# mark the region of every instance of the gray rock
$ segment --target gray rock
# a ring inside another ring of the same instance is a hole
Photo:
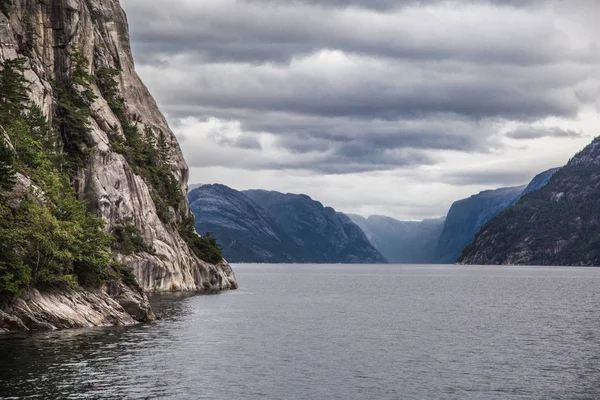
[[[121,282],[111,281],[105,287],[94,290],[73,289],[65,287],[40,291],[35,289],[27,290],[20,298],[7,298],[0,301],[0,329],[11,331],[49,330],[114,325],[129,325],[139,322],[147,322],[155,319],[147,299],[143,293],[130,288]]]

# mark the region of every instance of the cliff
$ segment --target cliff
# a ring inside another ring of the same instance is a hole
[[[488,222],[464,251],[458,262],[466,264],[560,265],[599,266],[600,261],[600,142],[597,138],[578,154],[565,166],[553,174],[546,186],[522,197],[516,205]]]
[[[445,222],[445,218],[433,219],[428,219],[421,221],[400,221],[389,217],[374,215],[367,218],[356,215],[348,215],[363,231],[371,243],[390,263],[407,264],[430,264],[435,262],[434,253]]]
[[[19,64],[27,84],[27,110],[38,109],[53,129],[47,136],[56,135],[57,150],[46,151],[47,161],[55,163],[59,155],[65,159],[55,171],[66,171],[77,198],[85,203],[88,211],[104,221],[104,231],[117,239],[110,249],[119,264],[131,267],[135,278],[144,291],[195,290],[223,290],[237,287],[234,275],[228,263],[215,261],[211,263],[202,260],[201,239],[193,234],[193,222],[186,197],[188,169],[176,140],[154,100],[135,72],[129,41],[127,19],[117,0],[14,0],[1,0],[0,11],[0,62],[4,70],[10,63]],[[37,175],[17,146],[15,156],[20,178],[37,184],[41,188],[36,194],[45,208],[49,207],[45,199],[51,197]],[[44,292],[26,292],[22,298],[30,306],[41,307]],[[109,278],[95,298],[115,298]],[[93,308],[91,293],[77,289],[79,301]],[[5,126],[9,143],[14,142],[20,133],[14,126]],[[7,310],[25,309],[3,301],[6,321]],[[123,246],[123,241],[128,238],[141,245],[134,248]],[[139,297],[140,306],[144,307],[145,298],[142,293]],[[87,324],[96,325],[101,318],[93,318]],[[108,316],[104,320],[126,321]],[[68,326],[68,323],[57,323],[56,327]],[[139,320],[150,318],[150,313],[142,318],[134,317]],[[32,118],[30,110],[24,118]]]

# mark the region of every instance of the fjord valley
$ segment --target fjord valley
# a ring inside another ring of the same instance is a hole
[[[479,231],[489,220],[518,203],[522,197],[545,186],[558,168],[553,168],[537,175],[526,185],[483,191],[468,198],[455,201],[445,217],[420,221],[401,221],[385,216],[373,215],[366,218],[359,215],[339,213],[304,194],[285,194],[273,191],[259,190],[238,191],[221,184],[205,185],[191,185],[196,188],[189,193],[191,208],[196,217],[196,231],[208,233],[218,241],[223,248],[225,258],[233,262],[296,263],[377,263],[388,262],[396,264],[453,264]]]
[[[600,399],[600,267],[600,243],[600,138],[596,138],[600,124],[600,3],[595,1],[399,0],[0,0],[0,400],[31,399],[138,400],[393,399]]]
[[[436,264],[435,250],[441,233],[445,225],[445,218],[432,219],[420,221],[400,221],[390,217],[377,215],[372,215],[367,218],[354,214],[347,215],[362,229],[369,240],[386,258],[390,263],[405,264]]]
[[[130,49],[127,21],[118,1],[45,1],[3,0],[0,15],[0,128],[0,331],[62,328],[114,324],[128,324],[155,319],[144,291],[172,291],[222,290],[237,287],[235,276],[212,239],[195,235],[193,218],[186,197],[188,169],[176,140],[155,102],[135,72]]]

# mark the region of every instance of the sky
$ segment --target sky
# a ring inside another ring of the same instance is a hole
[[[137,71],[151,91],[176,134],[190,168],[190,183],[222,183],[239,190],[256,188],[306,194],[340,211],[365,215],[377,214],[410,220],[444,216],[453,202],[487,189],[526,184],[539,172],[564,164],[599,133],[600,87],[600,2],[580,0],[481,0],[477,1],[405,0],[120,0],[128,16]]]

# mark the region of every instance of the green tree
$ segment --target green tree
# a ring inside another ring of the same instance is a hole
[[[157,142],[157,146],[159,155],[159,160],[163,163],[168,163],[170,162],[170,158],[169,154],[170,150],[164,132],[160,129]]]
[[[2,70],[0,70],[0,125],[5,126],[14,120],[19,119],[26,108],[25,105],[28,101],[27,90],[27,86],[28,82],[23,74],[25,68],[26,58],[6,59],[2,64]]]
[[[67,156],[66,167],[73,172],[83,166],[89,155],[94,144],[90,134],[90,119],[91,115],[90,106],[96,98],[92,86],[93,78],[87,71],[89,62],[82,53],[75,52],[71,53],[71,68],[73,72],[73,80],[55,85],[54,90],[57,106],[54,122],[59,133],[63,149]]]
[[[3,134],[0,131],[0,191],[8,191],[12,189],[16,182],[16,170],[14,166],[14,153],[9,147]]]

